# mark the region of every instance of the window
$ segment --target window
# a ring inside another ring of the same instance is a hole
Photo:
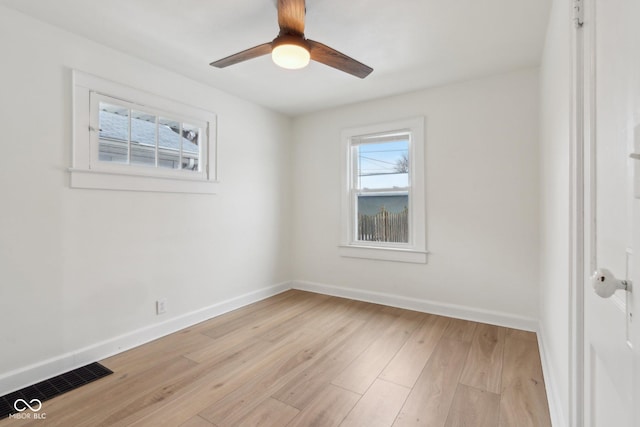
[[[203,131],[206,129],[207,123],[192,124],[168,117],[169,113],[164,114],[148,107],[141,107],[131,103],[91,92],[92,130],[95,134],[92,138],[93,151],[98,153],[97,164],[104,169],[118,170],[110,164],[150,167],[162,170],[180,170],[184,172],[182,176],[189,177],[201,172],[202,140]]]
[[[342,135],[344,156],[343,169],[343,214],[341,255],[355,257],[422,263],[426,262],[424,195],[424,127],[422,118],[418,118],[385,124],[345,130]]]
[[[74,156],[71,171],[71,187],[170,192],[215,193],[216,168],[215,159],[215,115],[211,113],[151,94],[127,87],[76,71],[74,75]]]

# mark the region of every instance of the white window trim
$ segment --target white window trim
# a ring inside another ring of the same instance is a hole
[[[347,257],[414,263],[427,263],[426,234],[425,194],[425,156],[424,117],[417,117],[408,119],[342,130],[341,138],[341,242],[338,247],[340,256]],[[355,241],[355,209],[353,205],[352,188],[353,165],[352,146],[352,139],[359,136],[384,133],[392,131],[408,131],[412,134],[409,146],[411,163],[409,174],[410,189],[409,202],[410,230],[409,243],[405,244]]]
[[[74,69],[72,73],[73,101],[73,132],[72,165],[70,169],[70,186],[74,188],[164,192],[208,194],[216,194],[218,185],[217,166],[217,129],[216,114],[163,97],[100,78]],[[151,112],[163,114],[203,127],[202,159],[202,171],[195,172],[101,162],[97,161],[97,132],[92,131],[92,123],[96,121],[96,117],[91,117],[91,107],[92,97],[98,98],[103,96],[122,100],[125,105],[134,105]]]

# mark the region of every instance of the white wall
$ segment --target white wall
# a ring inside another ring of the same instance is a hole
[[[293,128],[294,152],[294,189],[293,276],[301,287],[327,290],[326,285],[344,288],[337,293],[365,296],[380,293],[404,298],[404,302],[420,301],[432,309],[455,307],[455,314],[471,313],[473,317],[527,327],[523,319],[536,319],[538,312],[538,199],[539,195],[538,134],[538,70],[530,69],[343,107],[296,118]],[[426,200],[428,264],[412,264],[345,258],[338,255],[340,223],[340,130],[346,128],[411,117],[426,116]]]
[[[0,282],[0,394],[11,386],[2,383],[3,375],[69,353],[228,300],[290,280],[290,143],[291,119],[42,23],[0,6],[0,80],[2,87],[0,94]],[[71,68],[77,69],[218,113],[220,193],[216,196],[70,189],[68,184],[71,148]],[[168,299],[168,314],[155,316],[155,301],[162,296]]]
[[[290,119],[186,78],[0,7],[0,82],[4,83],[0,99],[1,158],[0,171],[0,322],[5,326],[0,336],[0,395],[3,376],[76,352],[234,298],[252,295],[293,278],[300,284],[334,285],[355,292],[355,296],[385,294],[455,310],[456,314],[526,327],[538,317],[538,284],[542,282],[541,314],[549,329],[566,310],[566,302],[551,302],[551,284],[562,283],[567,270],[556,262],[566,244],[565,225],[567,197],[555,184],[566,184],[565,148],[553,146],[555,141],[563,142],[563,105],[557,105],[556,85],[563,89],[563,78],[552,74],[565,63],[548,51],[542,77],[543,106],[554,108],[543,119],[543,167],[539,165],[538,132],[538,70],[525,70],[339,108]],[[72,67],[218,113],[221,193],[214,196],[69,189],[68,181],[71,141],[71,71]],[[426,265],[344,258],[337,256],[340,226],[340,131],[345,128],[416,116],[426,116],[427,245],[431,253]],[[565,342],[563,332],[552,327],[550,341],[560,375]],[[159,297],[167,297],[169,313],[156,317],[154,303]],[[539,243],[539,212],[543,212],[543,247]],[[541,182],[544,205],[538,207]],[[539,278],[539,254],[543,262]]]
[[[570,107],[571,83],[571,2],[567,0],[554,0],[552,7],[541,68],[540,160],[541,204],[540,310],[541,334],[543,339],[547,369],[545,382],[552,387],[554,394],[549,399],[557,398],[558,423],[566,424],[569,412],[569,327],[570,255],[569,251],[570,183],[570,128],[571,124]]]

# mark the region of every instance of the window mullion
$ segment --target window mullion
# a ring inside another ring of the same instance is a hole
[[[183,159],[182,161],[183,155],[183,146],[182,142],[183,132],[183,124],[181,121],[179,124],[179,138],[180,136],[179,143],[179,165],[178,169],[182,169]]]
[[[358,189],[359,192],[365,194],[382,194],[380,195],[395,193],[406,193],[410,192],[411,186],[407,187],[396,187],[390,188],[370,189],[368,188]]]
[[[127,160],[127,164],[131,164],[131,152],[132,148],[131,146],[132,126],[132,110],[128,108],[128,145]]]
[[[156,115],[155,118],[155,165],[156,169],[158,167],[159,159],[159,115]]]
[[[351,217],[352,225],[352,237],[351,235],[352,242],[358,241],[358,229],[359,225],[358,220],[358,200],[359,192],[357,189],[353,189],[352,192],[351,202],[352,204],[351,209],[352,213]]]

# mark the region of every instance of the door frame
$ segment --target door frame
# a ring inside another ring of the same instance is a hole
[[[588,278],[595,267],[591,266],[596,242],[595,225],[595,143],[594,139],[595,131],[595,15],[595,0],[573,0],[572,4],[574,11],[571,35],[571,98],[570,110],[571,114],[570,137],[570,214],[569,225],[570,229],[569,314],[569,427],[580,427],[584,425],[585,415],[585,386],[589,380],[585,367],[585,293]]]
[[[573,0],[574,22],[571,39],[572,61],[571,80],[572,84],[571,92],[570,185],[570,268],[569,311],[570,315],[569,384],[569,426],[574,427],[582,427],[587,418],[586,394],[590,387],[589,371],[586,367],[585,295],[590,288],[588,280],[598,266],[594,264],[596,257],[596,142],[595,137],[597,128],[596,117],[596,34],[597,30],[596,15],[596,0]],[[636,408],[636,414],[630,414],[640,418],[640,408]]]

